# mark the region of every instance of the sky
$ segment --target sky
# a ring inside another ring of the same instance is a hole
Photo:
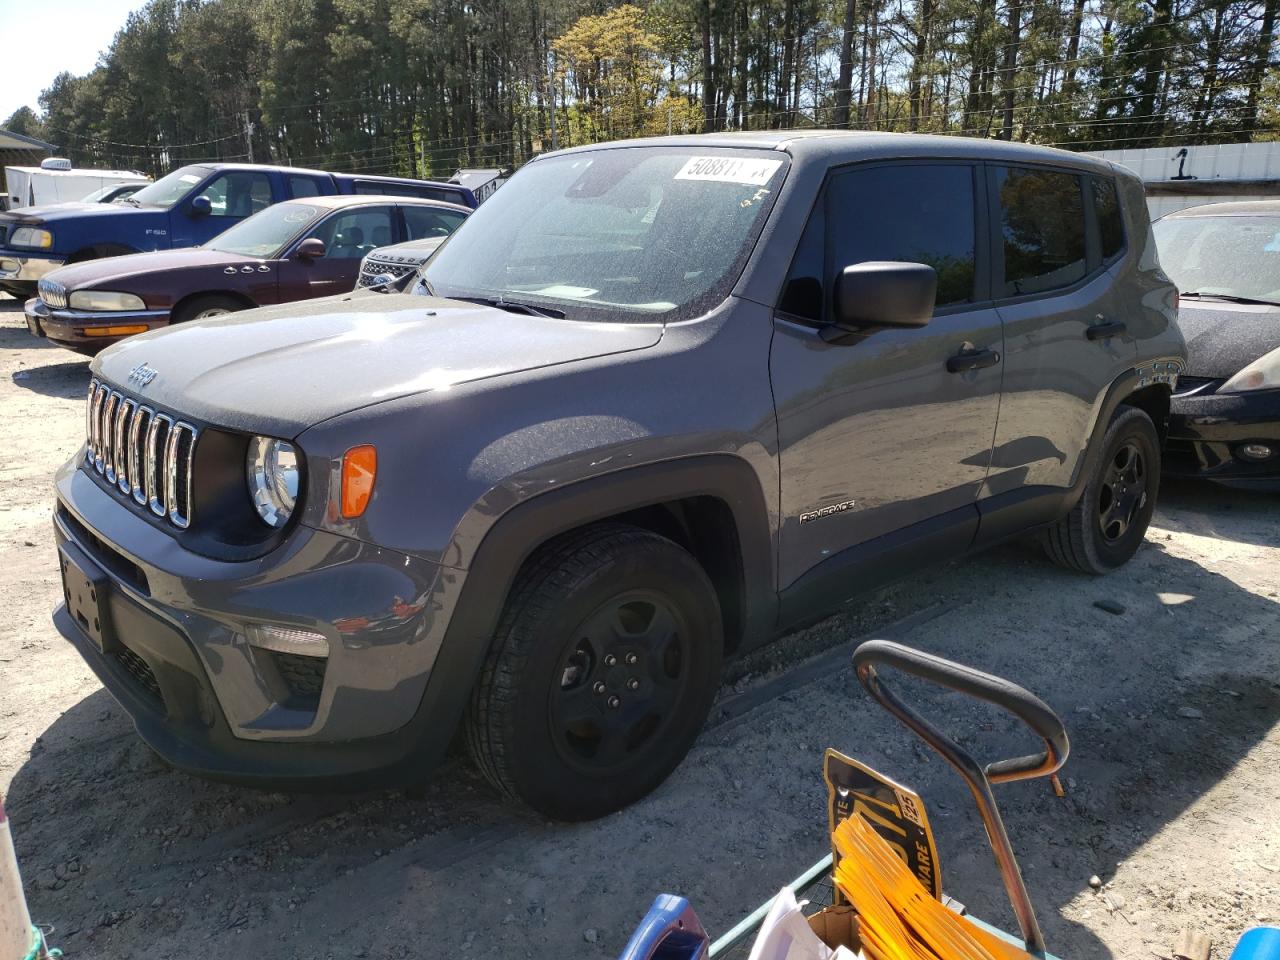
[[[116,32],[123,27],[129,13],[145,5],[145,0],[0,0],[0,29],[5,39],[0,59],[0,124],[20,107],[26,105],[39,112],[38,96],[65,69],[79,76],[95,67],[99,53],[108,48]]]

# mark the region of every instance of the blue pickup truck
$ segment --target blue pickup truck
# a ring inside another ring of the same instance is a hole
[[[71,203],[0,213],[0,289],[22,299],[34,294],[38,279],[64,264],[104,257],[202,244],[260,209],[288,199],[337,194],[364,194],[405,196],[441,200],[475,208],[478,202],[471,190],[457,184],[357,174],[336,174],[313,170],[250,164],[212,163],[184,166],[116,204]]]

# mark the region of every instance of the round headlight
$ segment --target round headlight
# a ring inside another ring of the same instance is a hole
[[[248,489],[254,506],[262,520],[272,528],[280,528],[287,522],[296,504],[299,484],[298,452],[293,445],[285,441],[260,436],[250,439],[246,462]]]

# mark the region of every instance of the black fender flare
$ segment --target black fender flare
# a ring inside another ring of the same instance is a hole
[[[735,521],[742,562],[744,608],[744,650],[772,636],[777,622],[777,594],[774,573],[774,551],[770,516],[757,474],[745,459],[729,454],[710,454],[654,463],[617,471],[569,484],[534,496],[503,514],[486,532],[468,569],[417,712],[410,724],[419,728],[413,755],[405,760],[423,775],[442,760],[450,738],[458,727],[484,661],[509,590],[524,562],[539,546],[560,533],[625,512],[693,496],[715,496],[727,503]]]

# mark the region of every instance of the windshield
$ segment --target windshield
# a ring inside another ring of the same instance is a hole
[[[137,205],[167,208],[173,206],[210,173],[210,168],[194,165],[180,168],[157,181],[143,188],[129,198],[130,202]]]
[[[294,238],[313,224],[323,212],[321,208],[298,203],[286,202],[269,207],[233,226],[205,244],[205,248],[256,258],[277,258]]]
[[[672,320],[695,316],[725,297],[740,273],[785,174],[786,156],[754,150],[663,147],[628,147],[548,157],[531,163],[475,211],[423,267],[421,274],[436,296],[514,301],[562,311],[570,319],[626,321]]]
[[[1280,302],[1280,216],[1201,216],[1163,219],[1153,224],[1161,266],[1182,292]]]
[[[82,198],[82,202],[100,202],[110,195],[115,194],[122,196],[132,194],[140,188],[134,187],[135,188],[123,187],[118,184],[113,184],[98,189]]]

